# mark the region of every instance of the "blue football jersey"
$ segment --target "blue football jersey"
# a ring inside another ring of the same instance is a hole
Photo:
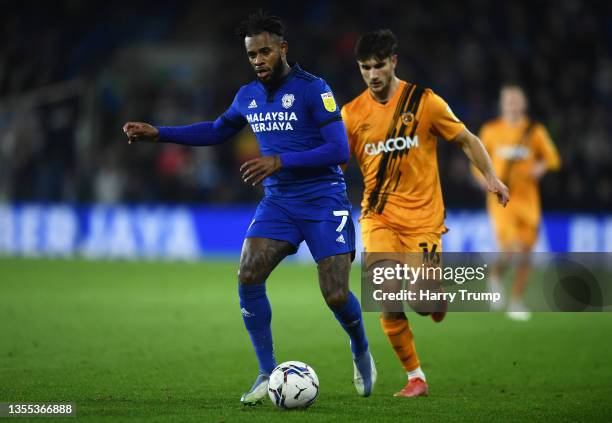
[[[336,120],[341,120],[341,114],[330,88],[325,81],[302,70],[298,65],[294,64],[289,74],[271,90],[257,80],[241,87],[237,93],[231,106],[221,117],[228,124],[238,128],[248,124],[254,132],[259,144],[261,156],[269,156],[289,152],[308,151],[325,143],[320,133],[320,128]],[[265,192],[267,196],[312,198],[345,191],[346,187],[341,169],[337,166],[292,169],[282,168],[264,180]]]

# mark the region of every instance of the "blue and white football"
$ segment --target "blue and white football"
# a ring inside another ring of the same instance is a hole
[[[282,409],[288,409],[305,408],[311,405],[316,400],[319,389],[319,383],[318,378],[314,370],[305,363],[297,361],[287,361],[277,366],[270,375],[268,390],[269,397],[276,406]]]

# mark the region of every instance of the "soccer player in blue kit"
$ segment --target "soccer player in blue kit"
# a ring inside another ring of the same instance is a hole
[[[271,308],[266,293],[265,281],[274,268],[288,255],[294,254],[302,240],[306,242],[317,265],[320,288],[325,301],[349,336],[354,368],[354,383],[359,395],[369,396],[376,381],[376,371],[364,329],[360,305],[356,297],[349,289],[349,272],[355,252],[355,235],[345,183],[339,166],[349,159],[348,141],[340,112],[330,88],[325,81],[304,71],[296,64],[290,65],[287,60],[288,45],[284,38],[284,26],[278,17],[259,11],[243,21],[237,31],[244,40],[247,56],[257,76],[256,80],[240,88],[228,110],[214,121],[175,127],[157,127],[141,122],[127,122],[123,128],[130,143],[139,141],[168,142],[195,146],[220,144],[249,124],[256,136],[262,157],[248,161],[240,168],[244,181],[253,185],[263,182],[265,194],[246,233],[239,264],[238,289],[242,316],[259,362],[259,373],[251,389],[242,396],[241,402],[250,405],[260,402],[267,394],[269,375],[276,365],[271,332]]]

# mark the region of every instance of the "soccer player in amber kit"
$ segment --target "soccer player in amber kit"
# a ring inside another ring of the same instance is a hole
[[[480,132],[480,137],[492,159],[494,168],[513,193],[513,202],[504,209],[488,198],[487,208],[494,230],[498,246],[503,254],[492,269],[489,285],[490,291],[503,292],[500,280],[509,266],[507,253],[518,253],[518,259],[510,299],[507,305],[507,314],[512,320],[527,321],[531,315],[522,300],[527,283],[530,270],[530,253],[537,240],[539,226],[541,218],[541,205],[539,187],[539,180],[549,171],[559,170],[561,163],[557,151],[546,129],[542,124],[527,118],[527,100],[523,89],[516,85],[505,85],[500,92],[500,116],[484,124]],[[501,308],[503,303],[492,303],[493,307]]]
[[[360,304],[349,288],[349,271],[355,251],[351,206],[347,198],[345,181],[339,165],[346,162],[349,156],[345,127],[331,90],[324,80],[304,71],[296,64],[289,64],[287,60],[288,44],[284,37],[284,28],[279,18],[260,11],[252,15],[241,24],[237,31],[244,42],[247,56],[257,77],[254,81],[240,88],[228,110],[214,121],[179,127],[155,127],[145,123],[129,122],[123,128],[130,142],[139,141],[168,142],[190,145],[214,145],[229,139],[248,124],[256,134],[262,157],[245,162],[241,168],[244,181],[254,185],[263,183],[265,194],[246,233],[239,265],[238,288],[242,316],[259,362],[259,373],[251,388],[240,399],[245,404],[254,404],[263,400],[267,393],[269,376],[276,365],[271,332],[271,307],[267,297],[265,281],[274,268],[288,255],[294,254],[302,241],[306,242],[317,265],[321,291],[326,302],[349,337],[354,367],[354,384],[360,395],[369,397],[376,379],[376,372],[363,325]]]
[[[442,249],[441,235],[448,230],[444,225],[444,209],[437,165],[436,144],[438,137],[458,144],[470,160],[483,174],[489,191],[494,194],[503,206],[509,201],[508,189],[497,177],[487,153],[482,144],[453,113],[445,101],[431,90],[399,79],[395,74],[397,42],[391,30],[378,30],[362,35],[355,46],[357,64],[368,89],[342,108],[342,115],[347,128],[351,155],[355,157],[363,175],[365,187],[360,220],[364,245],[366,252],[440,253]],[[394,395],[408,397],[428,395],[428,386],[417,355],[412,332],[404,312],[385,311],[384,304],[381,322],[383,330],[407,374],[408,380],[406,386]],[[444,319],[445,311],[430,313],[435,322]],[[371,266],[393,266],[397,263],[377,262]]]

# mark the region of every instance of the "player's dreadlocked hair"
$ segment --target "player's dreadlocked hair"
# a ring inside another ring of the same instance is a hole
[[[285,34],[285,28],[280,18],[260,9],[258,11],[248,16],[248,18],[242,21],[236,29],[235,34],[242,38],[257,35],[266,32],[276,35],[283,38]]]
[[[371,58],[384,59],[396,54],[397,50],[397,39],[390,29],[379,29],[366,33],[359,37],[355,46],[355,53],[357,60],[364,61]]]

